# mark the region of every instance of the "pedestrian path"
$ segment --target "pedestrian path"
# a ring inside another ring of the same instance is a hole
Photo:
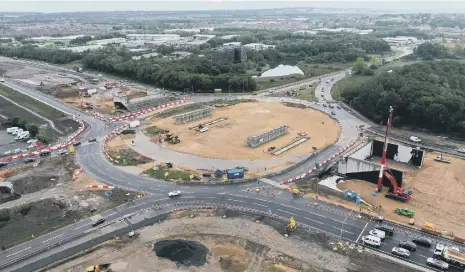
[[[278,182],[265,178],[260,178],[259,181],[266,183],[279,188],[284,189],[288,189],[289,187],[288,185],[284,184],[282,184]]]

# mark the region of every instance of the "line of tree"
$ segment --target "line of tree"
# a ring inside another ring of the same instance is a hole
[[[102,34],[93,36],[87,35],[75,38],[69,42],[72,45],[85,45],[87,41],[95,40],[108,39],[115,38],[126,37],[126,35],[119,32],[114,32],[112,33]]]
[[[393,106],[395,111],[393,122],[394,126],[409,126],[431,130],[437,132],[455,133],[463,136],[465,132],[465,65],[457,61],[448,60],[440,61],[426,61],[394,69],[390,72],[386,72],[374,77],[364,84],[355,88],[342,90],[341,96],[357,110],[377,123],[385,124],[389,106]]]
[[[189,89],[194,92],[212,92],[216,89],[229,90],[233,92],[254,91],[257,89],[256,82],[246,72],[246,65],[243,63],[216,63],[205,57],[191,56],[181,60],[167,60],[156,58],[151,58],[139,60],[132,60],[131,55],[126,49],[111,47],[109,47],[91,51],[82,59],[82,63],[87,67],[100,71],[114,74],[122,76],[160,87],[177,90],[185,90]]]
[[[40,47],[33,45],[26,45],[17,47],[5,45],[0,45],[0,55],[11,57],[15,57],[43,61],[55,64],[65,64],[74,61],[82,59],[82,54],[73,52],[69,50],[62,50],[54,48]]]

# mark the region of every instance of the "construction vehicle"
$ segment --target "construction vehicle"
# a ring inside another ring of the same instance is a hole
[[[81,99],[81,108],[84,109],[93,109],[93,105],[92,104],[85,101],[82,101]]]
[[[292,188],[289,188],[289,192],[291,192],[294,198],[295,197],[300,196],[301,193],[299,189],[295,188],[291,189]]]
[[[179,137],[172,134],[166,134],[165,139],[165,141],[169,143],[174,144],[180,143],[180,141]]]
[[[393,109],[390,105],[388,121],[387,122],[384,143],[382,156],[381,160],[381,164],[377,186],[378,193],[382,191],[383,183],[383,177],[385,177],[390,181],[391,185],[388,192],[384,197],[404,202],[408,201],[412,198],[413,190],[406,189],[399,187],[397,182],[393,175],[390,172],[389,168],[387,164],[387,154],[389,131],[390,133],[392,123]]]
[[[296,229],[296,223],[294,219],[294,216],[291,216],[289,222],[290,223],[286,226],[285,235],[286,236],[290,235],[290,233]]]
[[[433,223],[425,222],[421,229],[421,231],[437,236],[441,236],[441,232],[435,230]]]
[[[110,268],[111,264],[109,263],[105,264],[100,264],[87,267],[86,272],[111,272],[114,271]]]
[[[412,210],[408,208],[396,208],[395,213],[397,213],[399,215],[406,216],[410,218],[415,216],[415,211]]]

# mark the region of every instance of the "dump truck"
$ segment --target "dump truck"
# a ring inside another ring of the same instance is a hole
[[[114,271],[110,268],[111,264],[107,263],[108,264],[100,264],[87,267],[86,272],[110,272]]]
[[[456,265],[461,267],[465,267],[465,253],[460,252],[458,249],[444,246],[445,247],[439,247],[439,244],[434,252],[436,256],[450,264]]]

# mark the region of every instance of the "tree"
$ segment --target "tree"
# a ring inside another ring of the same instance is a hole
[[[364,59],[360,57],[359,56],[354,64],[353,70],[355,74],[363,74],[363,72],[367,69],[367,65]]]
[[[380,63],[380,61],[378,57],[375,56],[371,57],[369,64],[370,62],[370,69],[377,69],[379,67]]]
[[[28,130],[29,132],[31,137],[37,137],[35,136],[39,133],[39,129],[37,125],[33,124],[30,124],[26,125],[27,132]]]

